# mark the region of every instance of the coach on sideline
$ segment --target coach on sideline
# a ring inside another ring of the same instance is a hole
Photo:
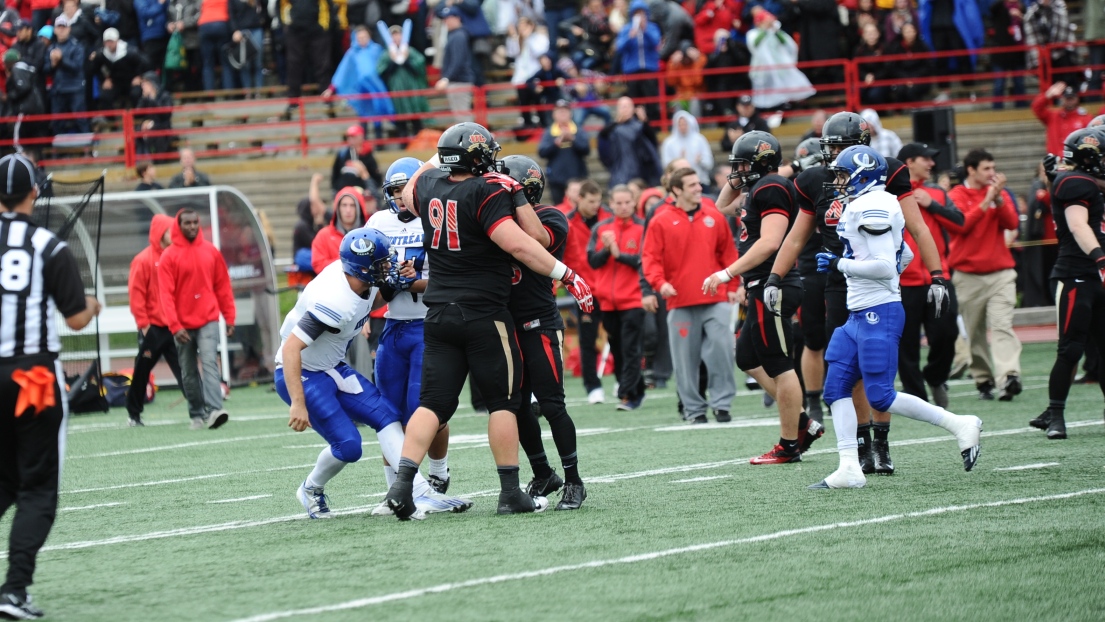
[[[22,155],[10,155],[0,159],[0,289],[0,491],[0,518],[10,506],[16,505],[8,552],[9,566],[5,582],[0,587],[0,616],[12,619],[36,619],[44,614],[33,605],[26,589],[32,582],[37,554],[49,534],[56,515],[67,406],[63,372],[58,357],[61,347],[55,315],[60,312],[71,330],[82,330],[100,310],[97,299],[85,296],[81,276],[66,243],[32,222],[31,216],[39,190],[34,181],[34,165]]]

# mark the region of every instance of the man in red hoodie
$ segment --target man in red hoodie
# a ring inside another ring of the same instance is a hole
[[[642,344],[645,315],[642,305],[642,294],[639,277],[640,256],[644,233],[644,223],[634,216],[635,204],[632,191],[625,185],[617,185],[611,192],[611,206],[615,216],[598,222],[592,230],[588,248],[588,260],[593,271],[592,292],[603,309],[603,324],[615,356],[618,386],[618,410],[631,411],[638,409],[644,399],[645,383],[641,372]]]
[[[171,230],[172,244],[162,254],[158,266],[158,277],[161,294],[161,308],[168,327],[177,343],[182,377],[182,390],[188,401],[193,430],[218,428],[228,420],[228,414],[222,407],[221,378],[218,363],[219,323],[220,312],[227,325],[227,336],[233,336],[236,310],[227,266],[219,250],[204,239],[198,213],[186,207],[178,212]],[[198,368],[201,363],[203,368],[202,379]]]
[[[568,214],[569,230],[563,261],[568,265],[574,266],[582,277],[590,283],[595,278],[588,262],[587,251],[592,229],[598,222],[610,217],[610,212],[602,208],[602,190],[593,180],[586,180],[581,185],[575,209]],[[601,380],[597,373],[595,347],[602,318],[602,310],[596,299],[592,313],[584,313],[578,310],[579,344],[583,380],[590,404],[604,403],[605,397]]]
[[[736,261],[737,253],[726,218],[716,209],[703,204],[701,182],[692,168],[682,168],[673,172],[668,180],[675,203],[655,213],[646,232],[642,260],[644,275],[649,284],[667,302],[669,338],[679,397],[684,406],[684,419],[692,423],[706,423],[707,402],[699,392],[699,364],[705,362],[708,372],[708,393],[718,422],[731,421],[730,410],[736,390],[733,366],[734,335],[729,326],[732,304],[736,299],[737,282],[733,281],[713,294],[704,293],[702,284],[705,279]]]
[[[1015,262],[1005,240],[1005,231],[1018,229],[1019,216],[1015,199],[1005,187],[1006,176],[996,171],[994,157],[983,149],[969,151],[963,161],[967,176],[963,184],[952,189],[948,195],[964,214],[964,223],[960,228],[946,222],[946,229],[953,234],[950,247],[949,265],[955,272],[953,279],[971,351],[971,373],[982,400],[992,400],[994,390],[1000,385],[999,400],[1010,401],[1023,389],[1019,378],[1021,345],[1012,327],[1013,311],[1016,304],[1016,281]],[[988,348],[987,335],[988,325],[991,339]]]
[[[173,224],[173,218],[163,214],[155,214],[152,220],[149,233],[150,245],[136,256],[131,262],[128,286],[130,309],[140,333],[139,352],[135,359],[131,384],[126,395],[126,406],[131,427],[144,425],[141,418],[146,398],[146,393],[150,373],[159,360],[164,356],[179,386],[183,386],[175,340],[162,311],[158,275],[158,264],[163,252],[171,243],[170,230]]]
[[[1047,132],[1046,144],[1048,152],[1060,157],[1063,152],[1063,142],[1071,132],[1086,127],[1092,118],[1085,110],[1079,106],[1080,99],[1078,89],[1068,85],[1060,80],[1032,100],[1032,111],[1045,127]],[[1051,101],[1060,97],[1061,107],[1051,107]]]

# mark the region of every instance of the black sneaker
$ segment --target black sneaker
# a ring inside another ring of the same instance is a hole
[[[582,482],[577,484],[571,483],[565,483],[562,493],[561,499],[554,510],[575,510],[580,508],[587,496],[585,488]]]
[[[542,496],[532,497],[528,495],[519,489],[515,489],[509,492],[505,491],[500,492],[497,510],[497,514],[501,515],[542,512],[547,508],[548,504],[547,498]]]
[[[1057,440],[1066,439],[1067,435],[1064,418],[1062,415],[1052,414],[1047,429],[1047,438],[1050,440]]]
[[[944,383],[936,385],[930,385],[930,389],[932,393],[933,402],[932,403],[942,408],[947,409],[949,404],[948,384]]]
[[[1008,375],[999,395],[999,401],[1012,401],[1014,396],[1019,395],[1022,391],[1022,385],[1018,375],[1012,374]]]
[[[526,493],[531,497],[547,497],[559,490],[564,484],[563,480],[553,469],[547,478],[538,478],[534,477],[527,486]]]
[[[44,612],[33,605],[31,595],[26,595],[21,597],[13,593],[0,594],[0,618],[11,620],[29,620],[43,618]]]
[[[1037,417],[1029,421],[1029,426],[1042,430],[1047,430],[1050,424],[1052,417],[1052,412],[1050,409],[1046,409]]]
[[[822,424],[810,418],[806,429],[800,430],[798,435],[799,453],[805,453],[812,445],[812,444],[824,434],[825,428]]]
[[[427,480],[431,488],[436,492],[441,494],[445,494],[449,487],[451,479],[449,476],[449,469],[447,469],[447,474],[444,479],[432,474],[427,477]]]
[[[872,441],[870,456],[872,460],[873,471],[877,474],[888,475],[893,475],[894,471],[894,466],[889,455],[889,445],[888,441],[881,441],[876,439]]]
[[[695,424],[704,424],[708,423],[707,417],[704,413],[697,416],[686,420],[688,423]]]
[[[990,401],[994,400],[993,390],[996,387],[992,381],[985,381],[987,382],[975,385],[979,393],[979,400]]]
[[[389,490],[387,495],[384,501],[398,519],[403,521],[410,520],[417,510],[413,499],[412,488],[412,483],[408,483],[404,484],[397,481]]]
[[[732,421],[732,418],[728,410],[715,410],[714,415],[717,422],[722,423],[727,423]]]
[[[875,470],[875,466],[870,445],[866,443],[863,437],[858,437],[858,454],[862,472],[866,475],[874,474]]]

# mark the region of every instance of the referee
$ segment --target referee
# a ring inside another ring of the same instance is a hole
[[[0,518],[13,505],[17,506],[10,534],[9,566],[5,582],[0,587],[0,618],[21,620],[41,618],[44,613],[33,605],[26,589],[31,585],[37,553],[46,540],[56,515],[67,406],[63,371],[57,359],[61,349],[56,316],[59,312],[72,330],[82,330],[101,309],[95,298],[85,296],[81,276],[66,243],[32,222],[31,215],[39,190],[34,180],[34,164],[19,154],[0,158],[0,352]]]

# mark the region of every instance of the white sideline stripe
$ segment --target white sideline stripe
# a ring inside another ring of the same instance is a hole
[[[972,391],[963,392],[949,393],[949,397],[959,397],[978,396],[978,390],[970,390]],[[1047,383],[1042,384],[1028,385],[1022,385],[1022,392],[1025,391],[1034,390],[1048,387]],[[997,393],[1000,392],[1001,388],[996,387],[993,392]],[[997,400],[997,395],[995,395],[995,400]]]
[[[263,469],[242,471],[231,473],[220,473],[145,482],[122,484],[109,486],[60,491],[60,494],[75,494],[144,487],[164,485],[224,477],[242,475],[308,468],[315,466],[315,462],[306,464]]]
[[[690,483],[724,479],[732,477],[731,475],[722,475],[718,476],[706,476],[686,479],[676,480],[671,481],[670,483]]]
[[[158,452],[187,448],[241,442],[288,436],[289,432],[281,432],[272,434],[227,438],[214,439],[205,441],[196,441],[176,444],[133,449],[74,456],[67,456],[67,460],[94,458],[110,457]]]
[[[703,424],[695,424],[685,423],[672,426],[657,427],[652,429],[657,432],[679,432],[701,430],[712,430],[738,428],[778,426],[779,422],[777,417],[771,417],[769,418],[758,418],[754,419],[738,420],[727,423],[723,423],[711,422]]]
[[[1048,463],[1039,463],[1016,466],[998,468],[992,469],[995,471],[1012,471],[1027,470],[1043,468],[1054,466],[1057,466],[1061,463],[1055,462],[1050,462]]]
[[[238,498],[208,501],[207,504],[218,504],[231,503],[268,498],[274,496],[271,494],[263,494],[261,495],[256,495]]]
[[[264,622],[298,616],[316,616],[327,613],[362,608],[394,601],[408,600],[431,594],[445,593],[461,589],[548,576],[568,572],[649,561],[679,555],[746,544],[767,542],[784,538],[845,528],[861,527],[913,518],[925,518],[965,511],[1062,500],[1088,495],[1105,493],[1105,487],[1052,495],[1022,498],[955,506],[938,507],[914,512],[888,515],[855,521],[833,523],[780,531],[744,538],[712,542],[621,557],[553,567],[516,573],[498,575],[454,583],[448,583],[312,608],[274,612],[240,619],[234,622]]]
[[[449,437],[450,450],[466,449],[489,446],[487,434],[466,434]],[[654,426],[639,426],[626,428],[580,428],[576,430],[576,437],[632,431],[651,428]],[[324,442],[311,444],[282,446],[285,449],[320,449],[327,446]],[[362,440],[362,446],[373,445],[377,444],[376,438]],[[552,439],[552,431],[544,430],[541,437],[546,440]]]
[[[125,502],[112,502],[110,503],[106,503],[83,506],[59,508],[59,512],[77,511],[116,506],[125,505]]]

